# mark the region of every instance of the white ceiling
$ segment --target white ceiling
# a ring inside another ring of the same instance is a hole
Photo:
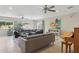
[[[78,12],[79,10],[79,6],[75,5],[74,4],[72,9],[68,9],[66,8],[70,6],[68,5],[56,5],[54,9],[58,10],[56,11],[58,12],[48,12],[45,14],[43,9],[44,5],[0,5],[0,16],[6,16],[19,17],[24,16],[25,18],[32,19],[38,19],[42,18],[53,17],[57,16],[71,13],[76,12]]]

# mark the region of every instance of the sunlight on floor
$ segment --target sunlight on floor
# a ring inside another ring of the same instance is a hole
[[[15,43],[13,39],[13,36],[2,36],[4,37],[0,37],[0,52],[4,53],[8,52],[6,53],[12,53],[10,52],[14,53],[21,52],[20,49]]]

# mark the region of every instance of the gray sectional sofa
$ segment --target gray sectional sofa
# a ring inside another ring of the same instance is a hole
[[[23,52],[27,53],[26,52],[28,53],[31,52],[35,52],[36,50],[40,50],[39,49],[44,47],[52,43],[54,43],[55,39],[55,35],[52,33],[48,33],[46,34],[42,34],[32,35],[24,38],[24,40],[20,39],[20,42],[18,44],[22,51]],[[17,41],[17,40],[16,39],[16,41]]]

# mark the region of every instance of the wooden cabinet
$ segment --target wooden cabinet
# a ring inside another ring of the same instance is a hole
[[[74,28],[74,51],[75,53],[79,53],[79,27],[75,27],[77,28]]]

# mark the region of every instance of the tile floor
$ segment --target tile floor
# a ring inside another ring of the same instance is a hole
[[[59,37],[55,39],[55,41],[54,45],[51,45],[41,49],[38,51],[36,52],[39,53],[61,53],[61,40],[63,40]],[[73,54],[73,46],[72,44],[71,49],[72,49],[71,51]],[[63,53],[65,53],[65,44],[63,50],[64,50]]]
[[[13,39],[13,36],[1,36],[0,39],[0,52],[5,53],[16,53],[21,52],[20,48],[16,45]]]
[[[15,44],[13,37],[14,36],[1,36],[0,39],[0,53],[21,53],[20,46],[19,48],[17,44]],[[36,53],[61,53],[61,46],[60,42],[61,44],[60,38],[58,38],[55,40],[55,44],[53,45],[48,46],[37,51]]]

